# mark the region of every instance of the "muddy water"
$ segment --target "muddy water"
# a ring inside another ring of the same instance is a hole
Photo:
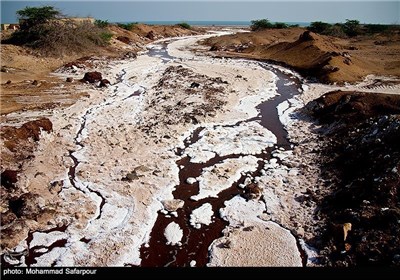
[[[175,162],[179,166],[183,166],[179,173],[180,184],[176,186],[173,195],[175,199],[180,199],[185,201],[184,207],[177,211],[178,218],[160,213],[151,233],[149,243],[141,248],[141,255],[142,261],[141,266],[148,267],[173,266],[180,267],[189,266],[192,260],[196,261],[196,266],[203,267],[208,263],[208,249],[212,241],[222,236],[222,230],[229,224],[219,217],[219,209],[224,207],[224,202],[245,191],[237,186],[243,183],[247,177],[253,178],[261,175],[260,171],[264,168],[264,159],[270,159],[273,148],[268,148],[256,156],[259,160],[257,170],[244,175],[229,188],[219,193],[217,198],[205,198],[198,201],[190,200],[191,196],[198,194],[199,190],[198,183],[190,185],[186,183],[187,178],[200,176],[204,168],[220,163],[226,159],[239,157],[242,155],[229,155],[222,157],[217,156],[205,163],[191,163],[187,156]],[[276,107],[282,102],[299,93],[300,82],[296,77],[288,75],[265,63],[260,63],[266,70],[274,72],[278,76],[277,87],[279,95],[268,101],[262,103],[256,108],[260,111],[258,116],[244,121],[258,121],[266,128],[275,134],[277,138],[277,148],[290,149],[290,144],[287,138],[287,133],[280,121]],[[205,203],[211,203],[213,211],[213,221],[209,226],[204,225],[199,229],[193,228],[190,224],[190,216],[193,210],[199,207]],[[165,245],[167,241],[164,235],[165,228],[172,221],[180,225],[183,232],[182,246]],[[185,141],[185,149],[199,139],[198,135],[203,128],[198,128]],[[163,55],[162,51],[166,52],[166,46],[158,50],[157,55]],[[183,154],[184,149],[176,151],[178,156]]]

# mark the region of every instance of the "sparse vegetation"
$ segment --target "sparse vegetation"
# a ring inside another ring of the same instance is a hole
[[[344,32],[347,36],[352,37],[356,36],[360,34],[361,34],[361,26],[359,21],[357,20],[352,20],[346,19],[346,21],[342,26]]]
[[[46,6],[41,8],[30,7],[17,11],[17,15],[24,20],[23,27],[21,30],[14,32],[10,38],[2,42],[20,45],[24,45],[32,48],[45,55],[58,56],[82,52],[92,49],[97,46],[103,46],[109,43],[112,36],[106,29],[97,26],[88,21],[84,22],[78,22],[67,18],[59,19],[61,13],[50,6]]]
[[[285,23],[281,22],[277,22],[273,24],[272,28],[281,29],[289,28],[289,25]]]
[[[96,19],[94,23],[97,27],[101,28],[105,28],[109,26],[109,22],[106,20],[104,20]]]
[[[250,27],[252,31],[255,31],[263,29],[270,28],[272,27],[272,25],[268,19],[262,19],[258,20],[253,20],[251,21],[251,25]]]
[[[187,24],[189,23],[183,22],[182,23],[178,23],[177,26],[179,26],[185,29],[191,29],[192,28],[191,25]]]
[[[315,21],[317,22],[312,22],[308,27],[307,29],[312,32],[321,34],[325,34],[325,36],[331,27],[332,29],[332,24],[326,23],[327,22]]]
[[[345,23],[339,23],[331,24],[319,21],[313,22],[310,25],[307,29],[315,33],[327,35],[338,37],[352,37],[360,35],[369,35],[373,34],[386,32],[390,30],[396,29],[397,25],[372,24],[362,24],[357,20],[351,20],[347,19]]]
[[[272,29],[283,29],[291,27],[294,27],[282,22],[278,22],[272,23],[267,19],[262,19],[258,20],[255,20],[251,21],[251,25],[250,27],[252,31],[254,31],[271,28]]]
[[[117,23],[118,26],[129,31],[131,31],[138,22],[133,22],[129,23]]]

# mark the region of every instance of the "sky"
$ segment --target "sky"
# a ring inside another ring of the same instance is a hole
[[[309,1],[299,0],[290,0],[277,1],[265,0],[251,1],[225,0],[214,1],[210,0],[182,1],[159,0],[141,1],[130,0],[120,1],[78,1],[74,0],[54,1],[21,1],[1,0],[1,23],[7,23],[18,22],[15,12],[28,6],[37,6],[50,5],[59,9],[65,15],[82,17],[89,16],[111,22],[162,21],[247,21],[266,18],[274,22],[306,22],[321,21],[333,23],[343,22],[347,19],[355,19],[363,23],[375,23],[400,24],[400,0],[392,1],[378,1],[366,0],[346,1],[338,0],[334,1],[322,0]]]

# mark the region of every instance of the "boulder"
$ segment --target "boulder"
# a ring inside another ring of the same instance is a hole
[[[93,72],[89,72],[85,73],[83,80],[90,83],[95,83],[102,80],[102,74],[99,72],[95,71]]]

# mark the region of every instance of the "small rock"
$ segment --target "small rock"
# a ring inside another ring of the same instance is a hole
[[[131,51],[130,51],[126,53],[125,53],[124,57],[127,58],[136,58],[137,57],[136,53],[135,53]]]
[[[99,87],[107,87],[111,84],[109,80],[105,79],[102,79],[99,85]]]
[[[5,83],[7,84],[11,84],[12,82],[13,81],[9,80]]]
[[[196,82],[192,82],[190,86],[190,88],[197,88],[201,85],[200,84]]]
[[[245,189],[244,197],[247,199],[256,199],[260,198],[262,194],[262,189],[257,185],[259,184],[251,183],[253,184],[249,184]]]
[[[296,234],[301,237],[303,237],[305,232],[304,233],[304,228],[300,227],[296,229]]]
[[[192,177],[188,177],[190,178],[187,178],[186,182],[189,184],[193,184],[198,181],[194,178]]]
[[[169,200],[166,200],[162,201],[162,203],[164,207],[167,211],[174,212],[178,209],[182,208],[184,205],[184,201],[179,199],[173,199]]]
[[[36,86],[40,83],[36,80],[34,80],[32,83],[32,85]]]
[[[190,262],[190,267],[195,267],[196,266],[196,262],[197,261],[193,260],[191,261]]]

